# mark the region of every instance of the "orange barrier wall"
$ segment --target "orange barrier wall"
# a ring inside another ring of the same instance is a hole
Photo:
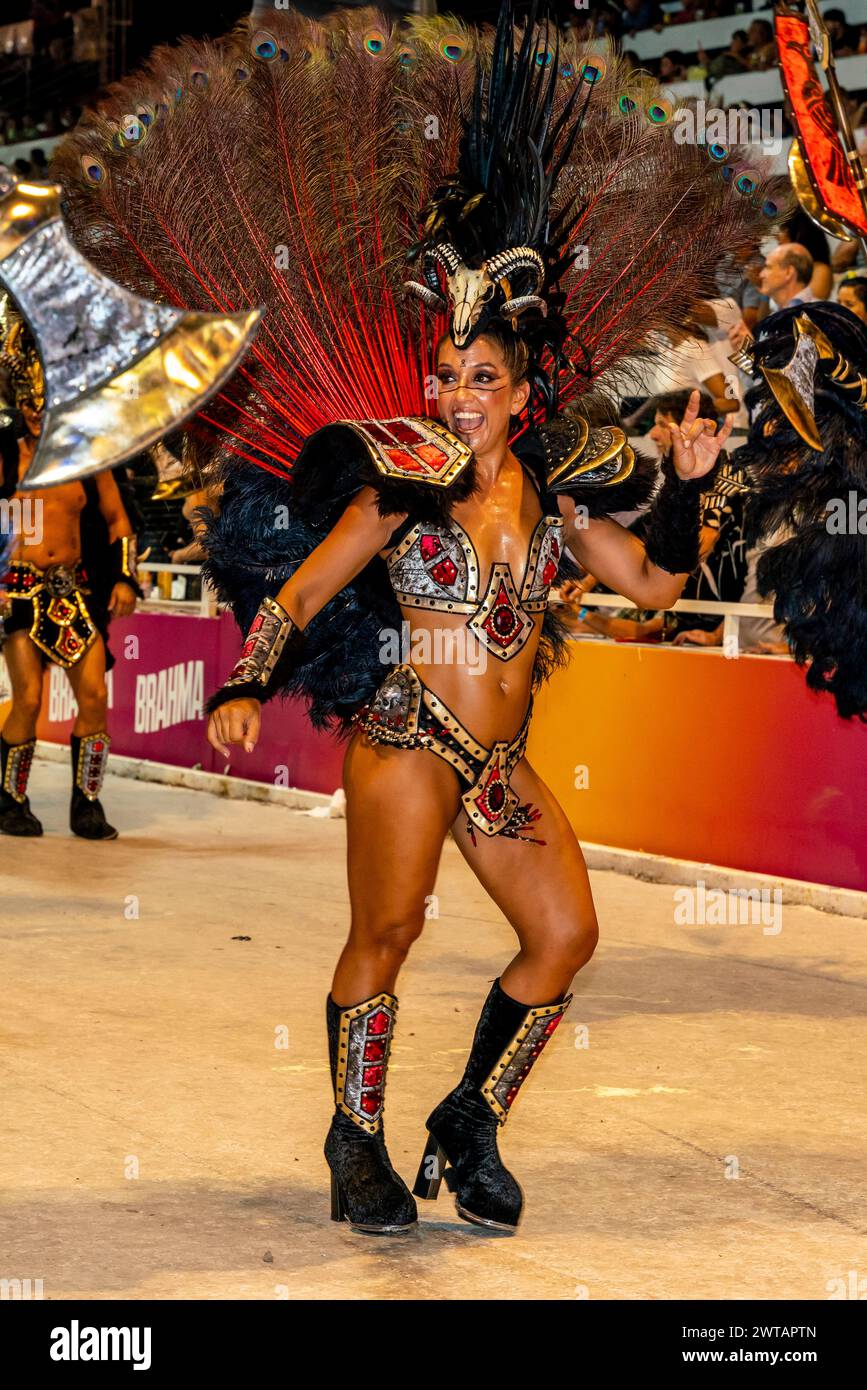
[[[831,699],[808,691],[803,672],[786,658],[750,657],[727,659],[719,652],[600,643],[577,642],[570,663],[538,697],[528,750],[532,762],[560,799],[579,837],[592,842],[857,889],[867,889],[867,726],[839,720]]]

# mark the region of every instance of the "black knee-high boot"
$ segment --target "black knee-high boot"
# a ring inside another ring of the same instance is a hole
[[[112,840],[118,838],[118,831],[107,822],[99,797],[105,774],[110,746],[110,740],[106,732],[83,736],[71,736],[70,744],[72,761],[73,783],[70,810],[70,827],[74,834],[91,840]]]
[[[43,827],[31,810],[26,791],[35,747],[35,739],[12,745],[0,735],[0,832],[11,836],[34,837],[43,835]]]
[[[498,1229],[514,1231],[520,1219],[524,1199],[519,1184],[502,1162],[497,1149],[497,1130],[505,1122],[517,1092],[566,1011],[572,996],[552,1005],[528,1006],[513,999],[495,981],[481,1013],[462,1082],[434,1109],[427,1122],[428,1140],[413,1191],[417,1197],[435,1199],[444,1176],[449,1189],[455,1193],[458,1214],[467,1221]]]
[[[396,1234],[405,1232],[417,1222],[417,1208],[407,1186],[392,1167],[384,1142],[383,1110],[386,1073],[398,1002],[394,996],[384,993],[343,1010],[327,997],[327,1022],[330,1060],[336,1110],[325,1144],[325,1156],[331,1171],[332,1220],[348,1220],[354,1228],[368,1233]]]

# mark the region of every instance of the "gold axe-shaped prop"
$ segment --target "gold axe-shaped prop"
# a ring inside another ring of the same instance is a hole
[[[45,380],[45,409],[37,448],[21,487],[32,490],[85,477],[125,461],[149,447],[200,409],[230,376],[251,341],[261,313],[257,308],[227,315],[187,311],[155,303],[128,292],[93,267],[71,242],[60,213],[60,185],[16,180],[5,172],[0,184],[0,283],[13,297],[37,344]]]

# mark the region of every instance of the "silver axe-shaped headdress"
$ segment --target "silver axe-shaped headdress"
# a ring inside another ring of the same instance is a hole
[[[155,303],[128,292],[93,267],[71,242],[60,213],[61,187],[52,183],[18,181],[0,170],[0,285],[8,289],[36,341],[45,379],[45,412],[34,458],[20,487],[31,490],[82,478],[118,464],[146,449],[198,411],[230,376],[251,341],[261,313],[257,308],[227,315],[186,311]]]

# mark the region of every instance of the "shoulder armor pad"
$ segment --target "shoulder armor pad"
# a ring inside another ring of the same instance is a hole
[[[617,426],[605,426],[591,429],[582,417],[573,417],[554,422],[541,430],[548,468],[547,477],[548,485],[558,491],[568,491],[571,484],[578,483],[582,486],[606,487],[623,481],[632,473],[635,463],[635,455],[628,443],[625,432]]]
[[[458,478],[473,458],[472,450],[437,420],[421,417],[400,417],[383,421],[359,421],[345,420],[338,422],[354,431],[364,444],[376,469],[385,477],[405,482],[415,482],[438,487],[448,487]]]
[[[636,456],[623,430],[616,426],[591,427],[583,416],[565,414],[542,425],[536,432],[544,453],[547,487],[554,495],[564,495],[585,508],[590,516],[602,516],[639,509],[647,504],[656,484],[657,466],[653,459]]]

